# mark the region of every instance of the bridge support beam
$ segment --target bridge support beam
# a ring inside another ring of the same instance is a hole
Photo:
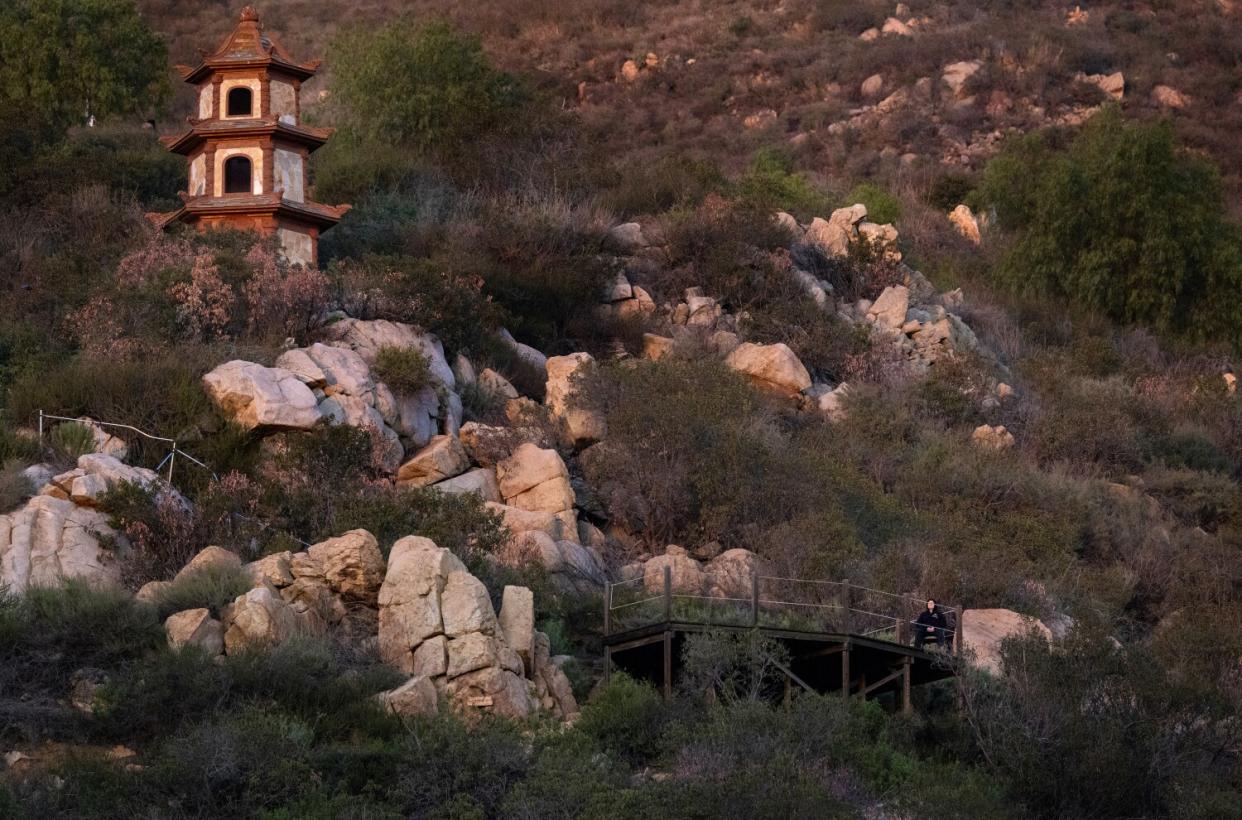
[[[841,691],[843,699],[848,700],[850,694],[851,682],[851,676],[850,665],[851,653],[850,644],[847,638],[844,644],[843,651],[841,655],[842,659],[841,666]]]
[[[910,657],[906,657],[903,662],[902,687],[902,712],[907,715],[912,713],[911,686],[911,676],[912,660]]]
[[[672,642],[673,634],[671,630],[666,630],[663,635],[663,691],[665,699],[669,701],[672,697],[672,682],[673,674],[672,651]]]

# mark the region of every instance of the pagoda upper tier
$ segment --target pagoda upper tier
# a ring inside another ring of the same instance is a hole
[[[308,160],[311,153],[329,140],[333,130],[305,125],[301,122],[301,83],[313,76],[320,62],[297,63],[274,37],[264,32],[257,13],[247,5],[234,31],[212,53],[205,53],[195,67],[178,66],[183,78],[197,89],[196,115],[188,118],[189,128],[161,139],[170,151],[186,156],[189,166],[189,191],[182,194],[183,206],[174,212],[149,215],[157,225],[192,224],[201,229],[223,226],[277,235],[285,257],[295,263],[316,264],[319,233],[333,226],[348,209],[348,205],[329,206],[309,200]]]

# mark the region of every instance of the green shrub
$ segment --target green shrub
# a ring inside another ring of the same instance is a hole
[[[1219,295],[1236,290],[1242,263],[1242,244],[1236,227],[1226,222],[1220,180],[1209,163],[1178,149],[1171,126],[1127,123],[1115,109],[1093,118],[1067,148],[1061,150],[1039,134],[1013,141],[986,169],[980,191],[982,201],[996,207],[1001,225],[1015,232],[1015,242],[996,276],[1014,291],[1068,298],[1122,323],[1136,322],[1201,338],[1237,339],[1236,303]]]
[[[894,224],[901,218],[902,209],[900,201],[894,196],[876,184],[864,182],[856,185],[844,199],[845,206],[857,203],[863,203],[867,208],[867,220],[879,224]]]
[[[50,433],[49,440],[52,446],[59,455],[68,460],[76,463],[78,457],[82,455],[95,452],[95,443],[93,431],[85,425],[74,422],[64,422],[57,425]]]
[[[584,705],[576,727],[599,744],[605,750],[623,760],[634,763],[649,760],[659,755],[663,747],[662,741],[671,712],[654,688],[619,673],[612,676],[608,685],[598,690],[588,703]]]
[[[251,580],[244,570],[236,567],[217,565],[211,565],[176,579],[155,597],[154,603],[161,620],[166,619],[171,614],[189,609],[204,608],[211,610],[213,617],[219,618],[223,608],[252,588]]]
[[[975,188],[975,183],[971,178],[957,174],[947,173],[936,178],[926,196],[927,203],[935,209],[946,213],[952,211],[957,205],[968,202]]]
[[[411,395],[436,383],[430,371],[430,362],[420,350],[413,348],[382,347],[378,350],[372,368],[373,373],[392,390],[399,395]]]
[[[709,633],[688,636],[682,648],[683,688],[688,693],[714,692],[726,703],[748,700],[754,701],[773,697],[785,679],[780,667],[788,668],[790,660],[788,649],[781,643],[765,638],[757,632],[739,633]]]
[[[22,462],[14,460],[4,462],[0,469],[0,514],[6,513],[15,509],[27,500],[35,491],[31,481],[23,473],[26,465]]]
[[[737,183],[738,192],[757,208],[768,210],[786,210],[799,218],[807,221],[816,216],[826,216],[832,211],[832,196],[818,189],[801,174],[793,171],[790,158],[772,149],[763,149],[755,154],[747,171]]]
[[[711,192],[724,187],[724,176],[716,164],[710,160],[690,157],[684,154],[673,153],[663,155],[653,160],[642,158],[618,166],[611,178],[607,179],[604,200],[607,207],[622,217],[662,213],[674,208],[696,206]]]

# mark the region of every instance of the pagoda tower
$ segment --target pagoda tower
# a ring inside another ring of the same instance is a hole
[[[350,205],[329,206],[307,199],[309,154],[325,143],[333,131],[301,124],[300,85],[314,75],[321,61],[297,63],[274,37],[264,32],[257,13],[250,5],[243,9],[237,26],[213,53],[204,53],[197,66],[177,66],[185,81],[197,89],[197,115],[189,118],[189,128],[180,134],[161,138],[169,150],[186,156],[189,166],[189,192],[179,194],[184,204],[174,212],[149,215],[161,229],[183,222],[204,230],[215,227],[256,230],[265,235],[277,235],[284,258],[293,263],[316,266],[319,234],[336,224]]]

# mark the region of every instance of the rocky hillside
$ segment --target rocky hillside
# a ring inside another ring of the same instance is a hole
[[[0,817],[311,817],[1234,817],[1242,784],[1242,406],[1236,388],[1242,241],[1226,100],[1238,92],[1227,4],[1170,9],[715,3],[413,4],[450,22],[391,21],[388,2],[358,4],[343,34],[334,4],[272,1],[263,18],[296,53],[330,55],[306,114],[339,129],[311,168],[317,197],[356,206],[321,242],[321,267],[290,266],[272,241],[249,232],[155,232],[141,214],[175,204],[184,170],[131,121],[155,111],[161,130],[187,103],[162,92],[160,70],[123,87],[94,127],[24,115],[35,87],[0,82],[0,152],[26,158],[0,187],[4,311],[0,326]],[[964,646],[950,679],[915,688],[913,716],[893,700],[782,693],[782,646],[757,635],[707,634],[686,643],[674,697],[605,670],[601,640],[607,584],[644,596],[748,599],[754,575],[865,587],[960,608]],[[154,31],[183,60],[233,22],[234,8],[119,2],[124,43]],[[72,32],[75,20],[32,0],[51,23]],[[92,17],[103,39],[118,22]]]

